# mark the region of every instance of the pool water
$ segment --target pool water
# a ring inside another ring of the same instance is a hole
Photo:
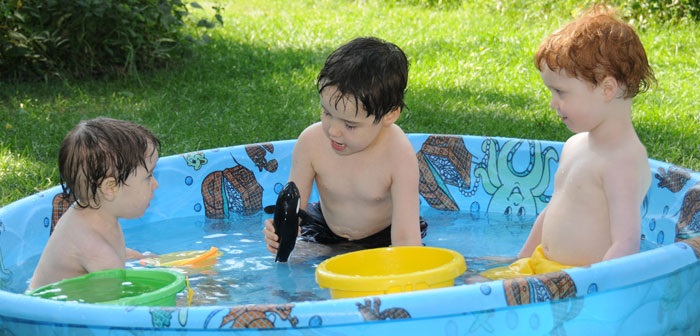
[[[266,250],[262,235],[263,221],[271,216],[261,212],[250,216],[234,216],[228,219],[210,219],[199,216],[177,218],[124,228],[124,234],[128,247],[144,252],[163,254],[180,251],[207,250],[214,245],[221,253],[217,263],[212,269],[198,270],[183,268],[177,270],[187,274],[194,293],[190,306],[256,304],[264,303],[277,304],[331,299],[329,291],[318,286],[315,280],[315,268],[324,260],[335,255],[353,251],[358,248],[349,243],[330,246],[298,241],[288,263],[276,263],[273,255]],[[423,208],[422,215],[428,223],[428,235],[423,239],[424,245],[446,248],[460,252],[465,258],[468,271],[455,279],[455,285],[462,285],[466,276],[494,267],[504,265],[512,260],[526,239],[535,217],[513,216],[490,213],[473,213],[466,217],[464,213]],[[18,288],[17,293],[25,290],[38,258],[23,265],[24,270],[14,270],[26,275],[27,279],[24,288]],[[135,269],[146,268],[137,260],[129,260],[126,267]],[[177,306],[187,305],[186,295],[184,291],[177,296]],[[642,251],[654,248],[659,245],[642,239]]]
[[[194,250],[206,250],[215,245],[221,253],[217,266],[202,272],[180,269],[189,273],[190,286],[194,291],[191,306],[302,302],[330,299],[329,291],[318,286],[315,280],[315,268],[324,260],[332,256],[358,249],[350,244],[328,246],[298,241],[288,263],[276,263],[273,255],[266,250],[262,235],[263,221],[271,216],[261,213],[249,216],[243,216],[222,220],[205,219],[200,216],[173,219],[123,229],[127,245],[141,252],[149,252],[157,254]],[[526,239],[535,218],[479,213],[466,216],[462,213],[428,209],[421,213],[429,224],[428,233],[423,241],[425,245],[447,248],[460,252],[465,258],[468,271],[455,279],[455,285],[462,285],[466,275],[507,263],[517,254],[521,245]],[[128,261],[127,267],[136,269],[145,267],[137,261]],[[178,305],[187,305],[185,293],[178,295]],[[653,248],[650,244],[644,243],[644,249]]]
[[[217,247],[222,254],[217,265],[209,271],[189,275],[190,286],[195,290],[191,305],[226,305],[315,301],[331,299],[329,290],[318,286],[315,280],[315,268],[324,260],[335,255],[356,250],[351,244],[328,246],[298,241],[288,263],[276,263],[273,255],[266,250],[262,235],[263,221],[271,216],[261,213],[249,216],[239,216],[224,220],[216,220],[199,217],[188,217],[158,222],[124,229],[127,245],[141,252],[147,251],[158,254],[190,250],[206,250],[213,246]],[[422,214],[429,224],[427,236],[423,240],[426,245],[452,249],[464,254],[469,271],[477,271],[500,263],[502,257],[514,256],[526,237],[535,218],[518,218],[514,220],[506,217],[482,214],[465,218],[464,214],[430,209]],[[144,267],[136,261],[130,261],[126,267],[137,268]],[[182,293],[178,299],[178,305],[187,304]],[[464,283],[463,275],[454,280],[456,284]],[[493,258],[482,258],[478,256],[493,256]],[[469,225],[464,225],[463,221],[469,221]]]

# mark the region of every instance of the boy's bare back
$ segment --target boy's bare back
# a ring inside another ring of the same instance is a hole
[[[126,260],[124,238],[118,222],[114,221],[111,225],[103,221],[93,209],[76,209],[71,207],[62,216],[45,248],[46,253],[42,254],[40,265],[32,278],[29,288],[32,289],[64,279],[78,276],[98,270],[117,268],[123,268]]]

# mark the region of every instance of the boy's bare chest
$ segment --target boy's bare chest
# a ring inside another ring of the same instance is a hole
[[[559,189],[559,191],[576,192],[580,194],[584,193],[588,190],[594,190],[600,187],[600,175],[601,163],[596,161],[594,158],[577,156],[578,157],[570,157],[560,163],[555,175],[555,189]]]
[[[319,191],[327,196],[332,196],[335,198],[341,198],[354,199],[366,201],[378,201],[386,197],[389,191],[391,179],[387,169],[380,164],[358,160],[339,160],[325,164],[317,169],[316,181]]]

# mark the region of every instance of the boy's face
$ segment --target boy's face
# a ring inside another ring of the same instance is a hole
[[[374,123],[374,116],[368,116],[361,103],[353,97],[344,97],[338,101],[337,98],[337,92],[334,87],[327,87],[322,92],[320,96],[321,100],[322,110],[321,120],[324,132],[330,140],[329,145],[338,155],[348,155],[362,151],[372,144],[382,128],[382,123]]]
[[[601,105],[605,100],[600,91],[600,87],[594,87],[591,83],[569,76],[564,70],[552,71],[546,64],[542,64],[540,74],[544,83],[550,91],[552,95],[550,102],[550,107],[555,110],[557,114],[562,121],[572,132],[577,133],[590,131],[600,124],[605,116],[602,112],[605,111]]]
[[[153,175],[153,172],[160,154],[150,145],[146,152],[146,163],[148,171],[143,166],[139,166],[127,179],[124,184],[121,185],[118,197],[120,202],[121,214],[119,217],[126,218],[137,218],[142,216],[145,212],[154,196],[154,190],[158,187],[158,183]]]

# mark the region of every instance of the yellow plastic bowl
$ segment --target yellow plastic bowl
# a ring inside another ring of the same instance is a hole
[[[370,249],[353,252],[336,256],[323,261],[316,269],[316,281],[321,288],[329,288],[332,299],[379,295],[384,294],[413,291],[453,286],[455,278],[466,271],[466,264],[462,255],[455,251],[442,248],[414,246],[402,246]]]

